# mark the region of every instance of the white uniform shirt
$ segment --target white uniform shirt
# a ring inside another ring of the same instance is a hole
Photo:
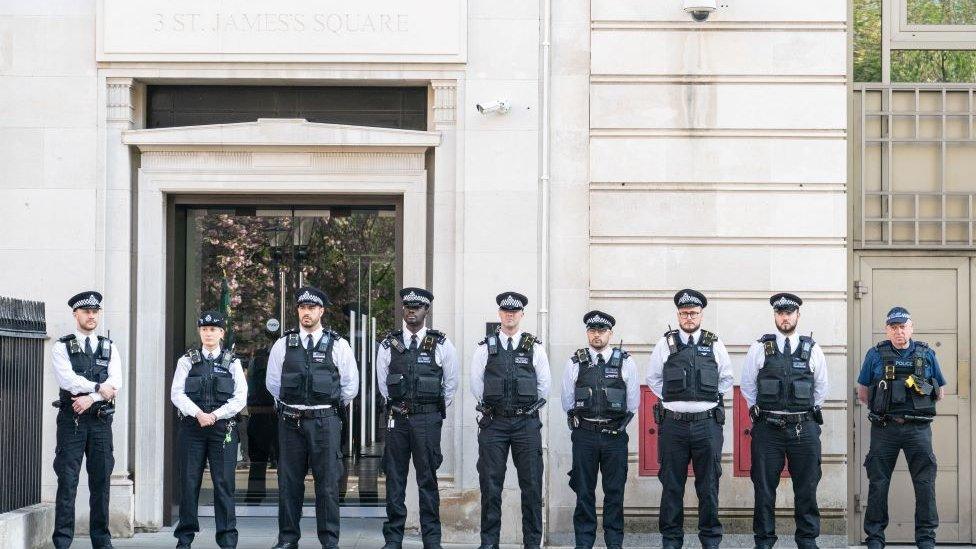
[[[629,412],[637,412],[640,400],[640,384],[638,380],[637,368],[633,357],[629,356],[623,360],[621,368],[621,376],[626,383],[627,391],[627,408]],[[564,371],[562,387],[561,402],[564,411],[568,412],[573,408],[575,400],[575,385],[578,378],[579,365],[570,358],[567,362]],[[589,346],[588,349],[592,363],[596,365],[598,361],[598,357],[602,355],[605,361],[609,362],[613,350],[609,345],[599,352]]]
[[[765,361],[765,352],[764,345],[757,341],[751,345],[744,360],[740,388],[745,399],[750,408],[756,403],[757,393],[757,376]],[[826,398],[829,388],[825,355],[819,345],[815,344],[811,350],[809,364],[814,376],[814,390],[813,394],[815,406],[822,406]],[[795,333],[789,337],[792,352],[796,352],[800,348],[799,335]],[[783,334],[776,332],[776,344],[779,352],[783,353],[786,338]]]
[[[436,345],[434,361],[443,369],[442,387],[445,406],[451,406],[458,384],[459,372],[456,349],[449,339],[445,338],[444,342]],[[386,347],[380,345],[376,354],[376,366],[378,389],[384,398],[389,398],[386,380],[388,375],[391,358],[392,347]],[[412,334],[404,323],[401,339],[405,347],[409,349],[411,336],[416,335],[418,348],[421,344],[427,332],[427,328],[423,327],[416,334]]]
[[[670,354],[670,350],[665,337],[662,336],[654,348],[650,358],[648,374],[646,378],[646,383],[652,391],[659,399],[663,400],[663,367]],[[734,384],[734,376],[732,370],[730,357],[724,344],[719,338],[713,344],[713,351],[718,368],[719,379],[718,390],[720,394],[727,395],[731,390]],[[717,406],[717,402],[695,401],[673,401],[671,402],[662,402],[664,408],[681,413],[695,413],[705,411]],[[699,329],[691,335],[679,330],[677,334],[683,344],[687,344],[689,337],[693,337],[696,345],[700,343],[702,330]]]
[[[95,403],[104,400],[100,394],[95,391],[95,383],[76,373],[72,368],[66,343],[57,340],[52,347],[52,364],[59,387],[75,396],[89,395]],[[108,367],[108,376],[104,384],[109,385],[117,390],[122,389],[123,381],[121,356],[116,346],[112,342],[111,347],[111,356]],[[84,351],[87,337],[93,352],[98,352],[98,338],[94,333],[86,335],[80,332],[75,332],[76,337],[81,349]]]
[[[483,401],[484,383],[484,374],[488,358],[488,344],[477,345],[473,354],[470,375],[470,390],[479,403]],[[548,398],[551,387],[551,373],[548,358],[544,347],[536,341],[533,348],[532,363],[536,372],[538,398]],[[507,347],[509,336],[500,331],[497,335],[499,347]],[[513,348],[517,347],[522,336],[523,331],[519,331],[511,337]]]
[[[332,351],[332,359],[337,368],[340,375],[341,396],[342,404],[346,405],[356,397],[359,391],[359,376],[358,367],[351,348],[345,339],[339,337],[334,340]],[[287,346],[287,335],[277,340],[270,351],[267,368],[266,379],[266,386],[268,390],[275,399],[279,401],[281,372]],[[321,325],[316,331],[309,332],[303,328],[299,329],[300,345],[307,348],[307,335],[312,334],[312,344],[317,345],[323,333]],[[301,409],[312,409],[327,408],[327,405],[308,406],[288,403],[290,407]]]
[[[189,357],[185,355],[178,360],[171,389],[171,401],[184,416],[195,417],[201,410],[185,392],[185,382],[189,372],[193,365]],[[218,420],[231,418],[237,414],[246,406],[247,398],[247,383],[241,363],[239,359],[234,358],[230,369],[234,382],[234,392],[232,397],[223,405],[212,412]],[[222,348],[218,347],[212,350],[204,349],[200,351],[204,358],[217,359],[220,355]]]

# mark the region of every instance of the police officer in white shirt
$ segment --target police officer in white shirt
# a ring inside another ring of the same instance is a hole
[[[595,543],[597,523],[595,492],[598,474],[602,474],[604,495],[603,512],[604,540],[608,549],[618,549],[623,546],[624,528],[623,500],[628,467],[628,437],[626,427],[638,409],[640,398],[640,387],[635,361],[623,349],[610,347],[615,318],[607,313],[595,309],[582,316],[589,346],[577,350],[565,365],[561,401],[572,431],[572,469],[570,473],[570,486],[578,496],[574,516],[576,549],[591,549]]]
[[[752,479],[755,491],[753,527],[756,548],[771,549],[777,540],[775,532],[775,498],[785,460],[788,464],[794,492],[795,540],[799,549],[815,549],[820,530],[820,517],[816,497],[817,487],[821,477],[821,408],[828,392],[827,368],[824,353],[812,338],[796,333],[802,300],[793,293],[777,293],[770,298],[777,333],[765,335],[751,345],[744,362],[741,381],[742,393],[749,407],[753,424],[751,432]]]
[[[425,549],[441,548],[441,529],[437,472],[442,462],[441,432],[447,408],[452,402],[458,383],[458,367],[455,347],[443,332],[425,327],[425,322],[434,297],[431,292],[422,288],[409,287],[401,289],[403,328],[391,332],[384,338],[376,356],[378,390],[388,402],[390,416],[385,440],[383,466],[386,478],[387,519],[383,524],[384,549],[401,549],[407,510],[405,503],[406,484],[409,465],[412,456],[417,479],[421,535]]]
[[[500,535],[502,490],[510,451],[516,468],[521,494],[523,546],[527,549],[540,548],[542,536],[542,486],[543,470],[540,410],[549,394],[551,377],[547,354],[541,342],[531,334],[521,331],[520,325],[528,299],[518,292],[505,292],[496,296],[501,324],[500,329],[480,342],[473,354],[470,377],[470,386],[482,415],[480,419],[478,468],[481,491],[481,549],[497,549]]]
[[[55,509],[55,520],[52,541],[56,549],[69,548],[74,536],[75,502],[82,458],[86,458],[90,496],[90,514],[89,529],[92,546],[99,549],[112,548],[108,524],[110,478],[114,462],[111,424],[114,412],[114,400],[123,383],[121,356],[112,340],[94,334],[99,322],[103,295],[95,291],[85,291],[68,299],[76,324],[75,332],[62,337],[52,346],[52,366],[60,388],[57,406],[60,410],[57,416],[57,450],[53,465],[58,481]]]
[[[718,518],[718,495],[725,415],[722,396],[733,388],[734,378],[728,353],[724,345],[715,334],[701,329],[703,310],[707,305],[707,299],[702,293],[692,289],[684,289],[674,294],[679,330],[670,330],[658,341],[651,355],[647,384],[660,401],[653,412],[659,425],[660,479],[662,486],[659,525],[665,549],[677,549],[683,545],[684,527],[683,499],[689,461],[694,468],[695,486],[699,502],[699,537],[703,548],[717,548],[724,532]]]
[[[234,497],[235,487],[235,476],[239,438],[236,428],[236,418],[247,402],[247,383],[241,363],[234,355],[233,350],[222,346],[226,325],[225,317],[219,311],[203,311],[197,321],[201,346],[190,349],[178,360],[171,389],[171,400],[180,412],[179,449],[184,454],[181,463],[181,501],[178,525],[174,532],[177,542],[177,549],[189,549],[196,534],[199,530],[198,505],[202,476],[208,462],[213,485],[217,545],[223,549],[236,547],[238,542]]]
[[[300,521],[302,514],[306,473],[310,466],[314,479],[317,532],[319,541],[324,549],[338,548],[340,524],[339,509],[339,482],[343,474],[341,443],[342,424],[337,411],[356,397],[359,389],[359,374],[354,356],[348,342],[331,329],[324,329],[320,321],[329,302],[327,295],[317,288],[306,285],[295,292],[300,329],[287,331],[272,347],[268,362],[266,382],[267,389],[276,400],[279,418],[279,529],[278,542],[272,549],[297,549],[301,534]]]

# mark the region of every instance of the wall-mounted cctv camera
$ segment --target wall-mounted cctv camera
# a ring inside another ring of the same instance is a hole
[[[483,115],[488,115],[493,113],[502,114],[508,113],[512,107],[508,100],[496,100],[486,103],[480,103],[476,104],[477,110]]]
[[[683,0],[683,7],[684,11],[690,14],[694,21],[701,22],[707,20],[711,13],[717,9],[717,0]]]

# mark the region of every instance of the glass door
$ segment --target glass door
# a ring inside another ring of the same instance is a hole
[[[201,309],[217,308],[228,316],[226,343],[233,346],[243,365],[248,381],[248,404],[237,427],[241,442],[238,462],[236,490],[239,515],[274,515],[277,507],[277,421],[273,399],[264,386],[269,349],[285,330],[297,327],[294,298],[296,288],[306,284],[317,286],[329,295],[332,303],[322,321],[351,343],[360,371],[360,395],[343,412],[343,448],[346,472],[339,489],[345,514],[376,514],[386,495],[380,475],[383,438],[382,419],[385,413],[372,365],[378,337],[394,327],[398,263],[396,247],[398,227],[395,207],[277,207],[273,209],[183,206],[178,219],[184,230],[177,231],[179,258],[175,309],[180,316],[175,330],[177,350],[198,345],[195,321]],[[208,472],[204,474],[200,514],[212,514],[213,495]],[[306,514],[312,513],[314,493],[310,474],[306,485]]]

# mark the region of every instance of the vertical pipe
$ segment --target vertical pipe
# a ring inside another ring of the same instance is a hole
[[[354,410],[353,401],[350,401],[347,408],[348,436],[348,454],[352,457],[353,447],[353,438]],[[357,317],[355,312],[350,311],[349,342],[354,358],[356,355],[356,323]]]
[[[376,442],[376,422],[377,378],[375,359],[371,365],[370,374],[371,372],[370,393],[370,443],[373,444]],[[371,317],[371,358],[376,356],[372,351],[376,346],[376,317]]]
[[[550,171],[551,153],[550,149],[551,53],[552,0],[540,0],[542,13],[540,44],[541,54],[540,81],[541,93],[541,122],[540,126],[541,148],[540,176],[539,180],[540,196],[539,245],[541,251],[539,262],[540,303],[539,310],[539,327],[540,337],[548,345],[550,341],[549,299],[550,283]],[[547,535],[548,512],[551,506],[547,504],[547,496],[548,476],[551,472],[552,467],[545,467],[547,474],[541,479],[543,500],[547,512],[543,514],[542,542],[545,546]],[[548,452],[550,429],[546,430],[545,448]]]
[[[366,435],[366,382],[365,367],[367,363],[366,357],[368,328],[368,320],[365,314],[361,314],[360,318],[361,322],[361,332],[362,336],[360,352],[360,390],[359,394],[360,410],[360,450],[364,450]]]

